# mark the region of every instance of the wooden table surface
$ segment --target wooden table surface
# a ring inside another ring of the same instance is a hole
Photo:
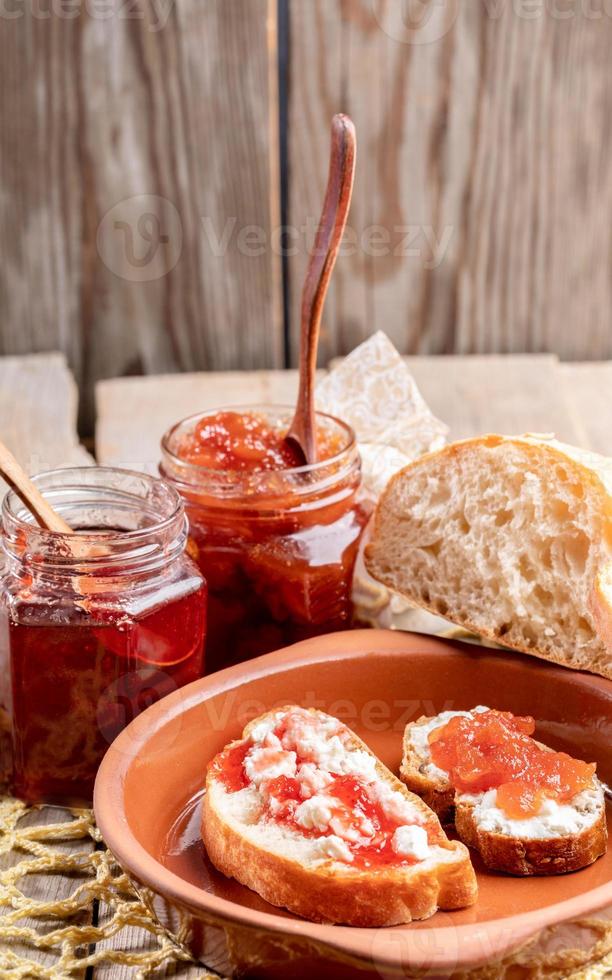
[[[553,432],[565,440],[612,455],[612,363],[562,364],[552,355],[518,356],[411,358],[407,361],[431,409],[450,426],[451,439],[491,431],[506,433]],[[118,379],[98,384],[96,454],[99,462],[156,471],[160,434],[174,421],[196,411],[222,404],[257,402],[291,402],[296,390],[295,372],[204,374]],[[25,358],[0,359],[0,433],[31,472],[55,465],[92,461],[76,440],[76,397],[73,381],[60,355],[42,355]],[[34,885],[35,893],[47,897],[70,893],[75,880],[39,876]],[[125,930],[105,943],[118,949],[135,948],[150,942],[145,933]],[[127,980],[134,977],[134,969],[116,965],[95,968],[94,980]],[[201,977],[206,972],[197,967],[179,965],[156,972],[155,977]],[[38,819],[56,820],[58,813],[48,809]]]

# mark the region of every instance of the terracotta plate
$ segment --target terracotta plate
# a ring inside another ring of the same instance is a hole
[[[448,977],[507,956],[534,936],[544,952],[593,943],[598,929],[612,913],[612,852],[582,872],[554,878],[517,879],[487,872],[477,865],[481,897],[475,907],[456,913],[440,913],[426,921],[392,929],[372,930],[312,924],[266,904],[250,891],[219,875],[208,863],[198,833],[200,795],[206,764],[229,740],[238,736],[247,720],[270,708],[292,702],[319,707],[352,726],[391,769],[398,770],[404,724],[420,715],[484,704],[537,718],[537,735],[550,745],[598,763],[600,777],[612,783],[612,683],[529,658],[414,634],[371,630],[331,635],[311,640],[199,681],[161,700],[129,725],[112,745],[103,762],[96,782],[95,813],[105,840],[160,920],[208,965],[226,974],[262,977],[312,977],[413,976]],[[597,922],[585,927],[582,921],[589,917]]]

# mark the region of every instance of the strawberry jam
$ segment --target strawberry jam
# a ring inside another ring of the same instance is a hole
[[[244,769],[244,758],[252,747],[252,742],[246,740],[228,748],[218,755],[211,764],[212,769],[229,792],[233,793],[245,788],[250,784]]]
[[[467,717],[457,716],[429,735],[431,755],[434,764],[449,774],[452,785],[461,793],[476,794],[497,788],[496,804],[510,819],[526,819],[539,813],[544,799],[550,799],[562,804],[591,786],[596,766],[574,759],[565,753],[549,751],[539,747],[531,736],[536,728],[533,718],[515,716],[510,713],[490,710]]]
[[[223,410],[181,422],[164,437],[161,472],[181,491],[190,521],[190,551],[206,578],[209,592],[207,644],[207,673],[319,634],[345,629],[352,625],[352,579],[360,538],[372,508],[361,492],[360,460],[351,429],[331,417],[318,415],[319,464],[301,468],[295,450],[283,441],[291,416],[285,409],[263,409],[240,412]]]

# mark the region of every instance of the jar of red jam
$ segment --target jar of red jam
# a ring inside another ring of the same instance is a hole
[[[52,471],[34,479],[41,492],[77,533],[63,536],[40,528],[14,492],[6,495],[2,508],[3,564],[0,579],[0,699],[9,713],[12,747],[12,791],[25,801],[67,804],[90,802],[98,764],[111,741],[132,718],[160,698],[202,675],[207,589],[200,571],[186,554],[187,522],[181,499],[174,488],[148,476],[115,469],[86,467]]]
[[[203,413],[180,422],[163,437],[161,474],[174,483],[184,497],[190,524],[190,548],[208,582],[209,593],[207,673],[314,635],[349,628],[352,624],[352,577],[360,539],[372,507],[362,491],[360,458],[351,427],[332,417],[318,413],[319,462],[310,466],[300,465],[299,456],[283,441],[293,412],[285,407],[256,406]]]

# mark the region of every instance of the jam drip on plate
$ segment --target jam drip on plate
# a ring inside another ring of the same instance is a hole
[[[551,751],[540,747],[532,737],[535,727],[534,718],[513,716],[510,712],[489,711],[452,718],[447,724],[431,732],[429,739],[432,762],[449,774],[453,786],[459,793],[478,794],[497,788],[496,805],[511,819],[527,819],[538,814],[545,799],[551,799],[559,804],[566,803],[581,792],[591,787],[596,766],[574,759],[565,753]]]

